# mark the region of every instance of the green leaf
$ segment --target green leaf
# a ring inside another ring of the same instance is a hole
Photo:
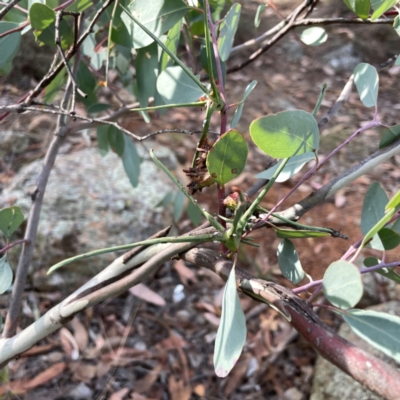
[[[375,68],[369,64],[365,63],[360,63],[355,67],[354,72],[354,78],[355,84],[361,100],[365,107],[371,107],[376,106],[377,102],[378,93],[379,87],[379,79],[378,74]]]
[[[167,68],[161,72],[157,80],[157,89],[165,104],[184,104],[197,101],[204,93],[185,72],[178,66],[173,66]]]
[[[237,125],[241,117],[245,101],[257,84],[257,81],[254,80],[250,83],[249,83],[245,90],[243,97],[235,111],[231,124],[231,128],[235,128]]]
[[[190,220],[194,226],[197,226],[201,223],[203,215],[202,215],[201,211],[190,202],[189,203],[186,211],[188,216]]]
[[[278,238],[297,239],[307,238],[320,237],[331,236],[331,234],[327,232],[314,231],[308,230],[303,230],[299,229],[299,230],[286,229],[274,228],[277,236]]]
[[[137,96],[140,103],[140,107],[144,108],[148,106],[148,99],[155,95],[158,72],[158,47],[156,41],[149,45],[150,46],[140,48],[137,52],[136,63]]]
[[[382,148],[387,146],[399,138],[400,138],[400,124],[394,126],[388,127],[388,129],[384,132],[382,136],[379,144],[379,148]]]
[[[97,72],[101,68],[104,62],[107,58],[107,49],[104,47],[96,48],[97,43],[96,42],[95,34],[92,33],[86,38],[81,47],[84,55],[90,58],[90,64]]]
[[[207,168],[212,178],[222,186],[239,175],[243,171],[247,159],[248,149],[246,141],[242,135],[236,130],[229,130],[218,139],[208,153],[206,161]]]
[[[174,222],[178,222],[182,215],[184,210],[185,196],[181,191],[178,191],[175,197],[174,202]]]
[[[361,219],[361,228],[363,235],[366,235],[370,230],[372,228],[384,217],[385,213],[385,208],[389,201],[388,197],[386,193],[378,182],[374,182],[368,189],[365,195],[362,208]]]
[[[255,144],[264,152],[274,158],[285,158],[303,154],[309,152],[317,151],[320,137],[317,123],[314,117],[310,113],[300,110],[285,111],[272,115],[259,118],[253,121],[250,126],[250,134]]]
[[[264,10],[265,10],[267,5],[265,4],[260,4],[257,9],[257,11],[255,17],[254,24],[256,28],[258,28],[260,24],[261,20],[261,15]]]
[[[17,230],[22,223],[24,219],[23,215],[20,208],[16,206],[11,206],[13,207],[5,208],[0,210],[0,231],[4,234],[7,239]]]
[[[378,233],[378,235],[382,243],[384,250],[390,250],[396,248],[400,243],[400,235],[391,229],[387,228],[382,228]]]
[[[155,206],[158,207],[164,207],[171,203],[172,202],[174,198],[173,195],[174,193],[171,191],[164,196],[164,198]]]
[[[393,269],[387,268],[384,268],[374,271],[385,277],[395,282],[400,284],[400,275],[393,271]]]
[[[277,250],[277,254],[279,267],[284,277],[291,281],[293,284],[297,284],[304,278],[305,274],[303,270],[299,259],[298,254],[292,242],[288,239],[284,239],[279,245]]]
[[[391,228],[391,229],[400,234],[400,218],[398,218],[393,224]]]
[[[182,20],[179,20],[170,30],[167,37],[165,44],[170,51],[174,54],[176,54],[178,46],[181,33]],[[161,59],[161,68],[160,66],[161,71],[162,71],[168,67],[171,63],[172,65],[172,60],[170,56],[164,51],[163,51]]]
[[[124,134],[117,128],[111,125],[108,128],[108,139],[110,146],[115,153],[117,153],[118,156],[122,157],[124,154],[125,147],[125,143]]]
[[[375,10],[372,15],[371,17],[371,21],[373,21],[377,19],[382,16],[385,12],[391,8],[396,4],[397,0],[391,0],[375,1],[371,0],[371,5],[374,10]],[[376,7],[376,3],[377,4],[380,3],[379,7]]]
[[[29,16],[30,22],[35,31],[34,34],[38,42],[54,47],[56,46],[55,41],[55,25],[56,13],[51,8],[46,5],[38,3],[34,3],[29,10]],[[60,21],[60,32],[61,46],[65,49],[72,45],[74,39],[74,35],[70,27],[66,21],[67,16]]]
[[[210,71],[209,66],[207,54],[207,50],[206,46],[205,41],[204,42],[201,46],[200,55],[200,59],[202,67],[203,67],[207,74],[211,76],[212,72],[212,76],[217,77],[218,75],[217,65],[213,46],[212,45],[210,49],[211,51],[211,59],[212,71]],[[223,78],[224,83],[226,79],[226,64],[225,62],[221,62],[221,67]]]
[[[79,12],[79,13],[85,10],[94,4],[93,3],[91,0],[80,0],[78,1],[74,1],[71,5],[67,7],[66,11],[75,12]]]
[[[359,336],[373,346],[393,358],[399,363],[400,361],[400,317],[386,313],[369,310],[361,310],[355,309],[346,312],[343,316],[344,320],[348,323],[353,331]]]
[[[111,106],[110,104],[102,103],[97,103],[92,105],[87,109],[87,110],[89,114],[98,113],[99,113],[108,109],[112,107]]]
[[[393,27],[398,35],[400,36],[400,17],[398,16],[397,16],[394,18]]]
[[[312,46],[318,46],[322,44],[327,40],[328,36],[324,28],[320,27],[313,27],[305,29],[301,32],[300,36],[300,40],[307,45]]]
[[[12,284],[13,274],[12,270],[7,260],[7,256],[5,254],[0,260],[0,294],[2,294],[6,292]]]
[[[103,158],[108,152],[109,150],[109,139],[108,134],[109,126],[107,125],[101,125],[97,127],[96,132],[97,140],[100,153]]]
[[[222,311],[221,320],[216,337],[214,353],[214,366],[216,375],[222,378],[227,376],[236,363],[242,351],[246,338],[246,321],[237,292],[235,278],[235,268],[233,267],[230,272],[228,280],[225,287],[222,304]]]
[[[387,204],[385,208],[385,211],[389,211],[391,209],[395,209],[399,207],[400,205],[400,189],[390,200]]]
[[[311,152],[307,153],[297,156],[293,156],[287,163],[284,168],[279,175],[276,180],[276,182],[284,182],[291,178],[295,174],[299,172],[306,163],[312,160],[315,160],[315,154]],[[281,160],[272,167],[256,175],[255,178],[260,179],[271,179],[280,166],[283,160]]]
[[[346,261],[335,261],[329,266],[324,275],[323,280],[323,292],[330,303],[335,306],[342,309],[347,309],[353,307],[358,303],[362,296],[363,292],[363,287],[360,274],[357,268],[353,264]]]
[[[220,32],[218,40],[218,50],[220,57],[221,61],[225,62],[229,57],[233,44],[235,36],[239,22],[241,10],[241,5],[237,3],[233,4],[229,11],[223,20],[220,28]]]
[[[372,267],[376,265],[380,264],[381,261],[377,258],[372,256],[368,257],[366,257],[363,261],[364,265],[367,267]]]
[[[15,32],[11,34],[4,37],[0,38],[0,67],[4,67],[7,63],[11,62],[14,57],[18,51],[20,43],[21,37],[21,32]],[[0,33],[6,32],[19,26],[19,24],[11,22],[6,22],[0,21]]]
[[[76,76],[76,79],[77,83],[82,91],[89,96],[90,95],[94,93],[96,86],[96,80],[86,65],[83,61],[80,61],[79,64]]]
[[[368,0],[344,0],[344,2],[350,10],[351,10],[359,17],[363,19],[367,19],[369,15],[370,5],[370,1]]]
[[[122,160],[125,171],[133,187],[135,187],[139,184],[140,166],[140,158],[135,145],[131,138],[127,135],[123,135],[124,145],[124,151],[122,156]]]
[[[125,24],[122,20],[121,22],[118,26],[114,26],[111,30],[111,41],[115,43],[116,44],[126,47],[130,49],[132,47],[133,43],[132,37]]]
[[[132,15],[156,36],[159,37],[173,27],[190,9],[182,0],[150,0],[137,0],[129,5],[129,9]],[[152,38],[138,26],[137,27],[124,11],[121,16],[133,39],[134,47],[137,48],[145,47],[154,42]]]
[[[44,102],[49,103],[51,103],[57,94],[65,83],[67,79],[67,74],[64,68],[63,70],[59,72],[49,85],[45,88]]]

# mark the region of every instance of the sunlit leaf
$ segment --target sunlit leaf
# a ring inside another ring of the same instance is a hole
[[[260,4],[257,9],[257,11],[255,17],[254,24],[256,28],[258,28],[260,24],[261,20],[261,15],[264,10],[265,10],[267,5],[265,4]]]
[[[231,124],[230,123],[231,128],[235,128],[237,125],[241,117],[245,101],[257,84],[257,81],[253,80],[253,81],[249,83],[245,90],[243,97],[235,111]]]
[[[224,62],[228,59],[233,45],[234,39],[239,22],[241,9],[241,5],[237,3],[233,4],[229,11],[223,20],[221,24],[219,37],[218,42],[218,51],[222,62]]]
[[[371,17],[371,21],[373,21],[378,18],[382,16],[382,15],[396,4],[397,0],[381,0],[375,1],[377,0],[371,0],[371,5],[374,10],[374,11]]]
[[[374,347],[380,350],[400,363],[400,317],[386,313],[369,310],[362,310],[354,309],[343,314],[343,317],[355,333]]]
[[[255,144],[264,152],[274,158],[286,158],[318,150],[320,136],[317,123],[314,117],[310,113],[300,110],[294,110],[292,111],[285,111],[272,115],[259,118],[253,121],[250,126],[250,134]]]
[[[290,240],[284,239],[279,245],[277,250],[277,254],[279,267],[283,275],[294,284],[298,283],[304,278],[305,274],[302,268],[301,263],[296,250],[294,246]]]
[[[246,338],[246,323],[244,314],[241,306],[236,287],[235,276],[235,268],[232,269],[225,287],[223,298],[221,319],[216,338],[214,353],[214,366],[216,375],[222,378],[227,376],[236,363],[242,351]]]
[[[14,206],[6,208],[0,210],[0,230],[4,235],[8,239],[19,227],[22,223],[24,219],[21,209],[17,206]]]
[[[344,0],[344,2],[348,7],[351,10],[359,17],[363,19],[364,19],[368,18],[369,14],[370,6],[370,0]]]
[[[311,46],[317,46],[322,44],[327,41],[328,35],[323,27],[312,27],[306,29],[301,32],[300,36],[300,40],[304,43]]]
[[[276,182],[284,182],[291,178],[294,175],[299,172],[306,163],[312,160],[315,160],[315,154],[310,152],[311,153],[305,153],[301,155],[295,156],[288,161],[276,180]],[[260,179],[271,179],[280,166],[282,162],[282,160],[270,168],[256,175],[255,178]]]
[[[289,239],[301,239],[305,238],[322,237],[331,236],[330,233],[326,232],[313,231],[309,230],[303,230],[283,229],[274,227],[275,231],[278,238]]]
[[[353,264],[346,261],[334,261],[325,272],[323,279],[323,292],[330,303],[335,306],[342,309],[347,309],[355,306],[361,298],[363,293],[363,287],[360,274],[357,268]]]
[[[216,141],[208,153],[206,161],[208,170],[212,178],[221,185],[223,185],[239,175],[243,171],[247,159],[248,149],[246,141],[242,135],[236,130],[229,130]]]
[[[355,84],[361,100],[365,107],[371,107],[376,106],[377,102],[378,93],[379,87],[379,79],[378,74],[375,68],[369,64],[365,63],[360,63],[355,67],[354,72],[354,78]]]
[[[385,208],[386,212],[387,211],[391,209],[395,209],[399,207],[400,205],[400,189],[390,200],[387,204]]]
[[[7,257],[5,254],[4,256],[0,258],[0,294],[2,294],[8,290],[11,285],[13,277],[12,269],[11,268],[8,262]]]

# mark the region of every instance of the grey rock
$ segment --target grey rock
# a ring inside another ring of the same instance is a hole
[[[155,153],[172,171],[178,166],[173,151],[154,142],[146,142],[146,147],[138,145],[138,151],[142,159],[139,186],[133,189],[125,172],[120,158],[111,151],[102,159],[97,148],[88,148],[69,154],[62,154],[58,156],[48,182],[41,215],[33,265],[35,271],[40,267],[47,269],[56,262],[71,256],[106,247],[127,244],[144,239],[172,222],[165,209],[156,206],[170,190],[176,190],[171,180],[153,163],[148,154],[148,148],[154,148]],[[31,196],[36,186],[36,181],[43,165],[43,160],[38,160],[21,169],[10,184],[0,196],[1,207],[16,205],[20,207],[27,217],[31,203]],[[94,257],[74,264],[74,269],[92,274],[105,266],[115,258],[115,254],[106,254],[99,257]]]
[[[369,400],[381,400],[382,398],[373,393],[359,383],[354,380],[338,368],[319,356],[315,366],[312,393],[309,400],[342,400],[346,399]],[[363,340],[353,332],[347,323],[343,323],[338,331],[339,335],[377,357],[392,365],[396,365],[394,360],[373,347]],[[394,315],[400,316],[400,301],[393,301],[386,303],[367,308],[374,311],[385,312]]]

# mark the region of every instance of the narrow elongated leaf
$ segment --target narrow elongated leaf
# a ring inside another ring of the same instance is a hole
[[[129,9],[132,15],[156,36],[159,37],[173,27],[185,14],[190,8],[181,0],[150,0],[136,0],[129,5]],[[145,47],[152,43],[153,39],[130,19],[124,11],[121,16],[121,17],[125,24],[133,39],[134,47],[137,48]]]
[[[265,10],[267,5],[265,4],[260,4],[257,9],[257,11],[255,17],[254,24],[256,28],[258,28],[260,24],[261,20],[261,15],[264,10]]]
[[[173,54],[176,54],[178,45],[179,44],[179,40],[181,33],[182,20],[179,20],[170,30],[167,37],[165,44],[168,48]],[[171,57],[164,51],[161,58],[161,71],[162,71],[171,63],[172,63]]]
[[[369,15],[370,5],[370,0],[344,0],[344,2],[348,7],[351,10],[359,17],[363,19],[367,19]]]
[[[178,191],[175,197],[174,202],[174,222],[178,222],[182,215],[184,210],[185,196],[182,191]]]
[[[109,126],[108,131],[108,138],[110,146],[115,153],[117,153],[118,156],[122,157],[124,153],[125,146],[125,142],[124,135],[119,129],[113,126]]]
[[[374,5],[378,3],[371,1],[371,4],[375,11],[373,13],[371,17],[371,21],[373,21],[376,19],[377,19],[382,16],[382,15],[396,4],[397,0],[385,0],[381,2],[380,6],[375,8]]]
[[[217,140],[209,152],[206,160],[207,168],[212,178],[222,186],[237,176],[243,171],[247,159],[248,149],[246,141],[242,135],[236,130],[230,130]]]
[[[300,36],[300,40],[307,45],[312,46],[317,46],[322,44],[327,41],[328,35],[323,27],[312,27],[306,29],[301,32]]]
[[[379,144],[379,148],[382,148],[387,146],[399,138],[400,138],[400,124],[398,125],[392,126],[390,127],[386,130],[385,131],[382,136]]]
[[[8,63],[12,61],[17,52],[19,48],[21,36],[21,32],[15,32],[0,39],[0,67],[4,66]],[[0,21],[0,33],[3,33],[15,28],[18,27],[18,23]]]
[[[257,84],[257,81],[254,80],[250,83],[249,83],[245,90],[243,97],[236,110],[235,111],[231,124],[231,128],[235,128],[237,125],[241,117],[245,101]]]
[[[323,292],[330,303],[335,306],[342,309],[347,309],[355,306],[361,298],[363,293],[363,287],[360,274],[357,268],[352,264],[346,261],[335,261],[329,266],[324,275],[323,280]]]
[[[186,211],[188,216],[190,220],[194,226],[197,226],[201,223],[203,216],[199,209],[196,207],[190,202],[189,203]]]
[[[360,63],[355,67],[354,72],[354,78],[355,84],[361,100],[365,107],[372,107],[376,106],[377,102],[378,93],[379,87],[379,79],[378,74],[375,68],[369,64],[365,63]]]
[[[126,135],[123,135],[124,143],[124,151],[122,156],[122,160],[125,171],[133,187],[137,186],[139,182],[140,168],[140,158],[135,145],[131,138]]]
[[[278,238],[295,239],[311,238],[316,237],[321,237],[330,236],[330,233],[326,232],[313,231],[309,230],[299,230],[285,229],[275,228],[275,231]]]
[[[157,80],[157,89],[165,104],[184,104],[197,101],[204,93],[183,70],[178,66],[173,66],[167,68],[161,72]]]
[[[10,286],[11,286],[13,275],[12,270],[8,262],[7,257],[5,254],[4,256],[0,258],[0,294],[2,294],[7,291]]]
[[[310,152],[311,153],[304,153],[304,154],[292,157],[287,163],[284,168],[279,175],[276,180],[276,182],[284,182],[291,178],[295,174],[300,171],[305,164],[310,161],[315,159],[315,154]],[[283,161],[280,161],[272,167],[256,175],[255,178],[260,179],[271,179],[280,166]]]
[[[277,251],[278,261],[279,267],[283,275],[294,284],[298,283],[304,278],[305,274],[303,270],[296,250],[294,246],[290,240],[284,239],[279,245]]]
[[[214,366],[216,375],[222,378],[227,376],[236,363],[242,351],[246,338],[246,323],[245,318],[237,292],[235,278],[235,268],[232,268],[224,291],[222,306],[222,312],[221,319],[216,338],[214,353]]]
[[[362,310],[354,309],[347,312],[342,316],[356,334],[376,348],[380,350],[400,363],[400,317],[385,313],[369,310]]]
[[[234,3],[225,17],[221,25],[219,38],[218,41],[218,51],[221,59],[224,63],[229,57],[233,44],[234,39],[238,25],[240,17],[241,9],[241,5],[237,3],[235,5]]]
[[[274,158],[286,158],[318,150],[320,136],[317,123],[314,117],[310,113],[300,110],[286,111],[264,117],[259,118],[253,121],[250,126],[250,134],[255,144],[264,152]]]
[[[109,150],[109,141],[108,134],[109,126],[107,125],[101,125],[97,127],[96,132],[97,140],[100,153],[103,158],[108,152]]]
[[[0,210],[0,230],[4,235],[8,239],[19,227],[22,223],[24,219],[21,209],[17,206],[14,206]]]

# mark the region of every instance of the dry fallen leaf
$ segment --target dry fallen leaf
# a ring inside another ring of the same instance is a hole
[[[139,284],[129,289],[130,293],[139,298],[149,303],[151,303],[158,306],[165,306],[166,302],[161,296],[149,288],[145,285],[141,283],[139,283]]]

